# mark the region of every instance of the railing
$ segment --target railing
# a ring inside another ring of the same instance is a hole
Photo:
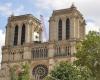
[[[54,57],[64,57],[64,56],[68,56],[69,57],[71,56],[71,47],[70,46],[68,46],[67,47],[63,49],[63,51],[62,50],[60,47],[58,47],[55,49],[55,54],[54,54]],[[64,52],[63,51],[64,51]]]
[[[48,58],[48,49],[46,48],[39,48],[41,49],[37,48],[33,48],[35,49],[32,49],[32,59],[44,59]]]

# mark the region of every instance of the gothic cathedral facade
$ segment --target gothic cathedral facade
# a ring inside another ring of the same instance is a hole
[[[29,67],[30,77],[31,79],[35,78],[35,80],[41,80],[44,78],[57,62],[64,61],[69,61],[73,62],[74,58],[73,54],[76,52],[76,48],[75,47],[77,42],[81,41],[84,38],[85,34],[85,21],[82,15],[73,4],[70,8],[58,10],[54,10],[49,20],[49,38],[48,42],[42,42],[42,35],[41,21],[30,14],[23,15],[17,16],[13,16],[13,15],[8,18],[8,22],[6,28],[6,33],[5,46],[2,47],[2,59],[0,75],[0,80],[11,80],[10,69],[15,65],[19,66],[20,68],[20,64],[24,63],[28,63]],[[36,78],[39,77],[39,79]]]

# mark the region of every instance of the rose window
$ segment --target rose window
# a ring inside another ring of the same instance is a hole
[[[40,64],[42,65],[36,65],[38,66],[34,67],[33,72],[33,76],[34,74],[35,79],[42,79],[48,74],[48,70],[47,66]]]

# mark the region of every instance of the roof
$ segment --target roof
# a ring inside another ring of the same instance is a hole
[[[68,13],[72,13],[73,11],[76,12],[81,16],[84,16],[79,12],[81,11],[77,10],[77,6],[76,8],[74,4],[72,4],[70,8],[61,9],[57,10],[54,10],[52,15],[55,15],[65,13],[63,14]]]
[[[12,21],[23,20],[31,19],[37,21],[39,23],[41,23],[41,21],[31,14],[24,14],[26,15],[21,15],[17,16],[11,15],[8,20]]]

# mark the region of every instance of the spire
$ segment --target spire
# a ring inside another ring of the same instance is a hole
[[[74,3],[73,2],[70,8],[72,9],[76,9],[76,7]]]
[[[14,12],[12,12],[11,17],[15,16],[14,15]]]

